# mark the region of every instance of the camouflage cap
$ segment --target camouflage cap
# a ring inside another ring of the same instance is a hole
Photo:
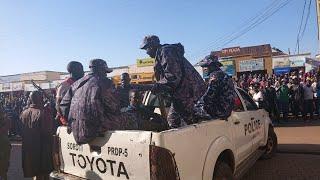
[[[92,59],[89,64],[89,68],[91,69],[92,68],[102,68],[102,67],[106,69],[107,73],[111,73],[113,70],[109,68],[106,62],[107,61],[105,61],[101,59]]]
[[[145,49],[151,46],[155,46],[160,45],[160,41],[158,36],[154,35],[147,35],[149,36],[145,36],[142,43],[140,47],[140,49]]]
[[[206,56],[203,60],[202,59],[199,63],[200,66],[203,67],[215,66],[219,67],[224,66],[218,61],[218,57],[214,55],[210,55]]]

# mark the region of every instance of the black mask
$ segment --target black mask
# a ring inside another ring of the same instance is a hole
[[[151,58],[155,58],[157,50],[157,48],[155,47],[150,47],[146,49],[146,52]]]

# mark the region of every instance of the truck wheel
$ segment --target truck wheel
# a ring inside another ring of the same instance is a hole
[[[215,167],[213,178],[213,180],[232,180],[234,179],[232,170],[228,164],[227,163],[218,161]]]
[[[272,158],[275,154],[277,150],[277,137],[273,129],[270,129],[268,134],[268,138],[267,143],[264,149],[265,149],[265,151],[261,158],[262,159],[268,159]]]

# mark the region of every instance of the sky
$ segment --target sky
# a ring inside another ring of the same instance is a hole
[[[269,44],[286,52],[294,53],[301,18],[304,4],[304,0],[293,0],[268,19],[247,33],[221,48],[223,43],[214,44],[219,38],[226,37],[233,32],[238,32],[246,23],[251,18],[257,15],[275,0],[188,0],[163,0],[159,1],[151,0],[47,0],[0,0],[0,75],[9,75],[13,74],[48,70],[65,72],[67,63],[74,60],[82,63],[87,71],[90,59],[99,58],[106,60],[109,66],[114,67],[135,64],[137,58],[143,58],[147,57],[144,51],[139,49],[142,40],[145,35],[155,34],[159,36],[162,43],[182,43],[185,48],[185,56],[190,62],[195,63],[211,51],[229,47],[241,46],[241,47],[265,44]],[[318,53],[317,25],[315,2],[312,0],[310,16],[304,35],[300,43],[300,53],[309,52],[314,56]]]

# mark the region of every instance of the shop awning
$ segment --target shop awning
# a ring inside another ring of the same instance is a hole
[[[279,75],[287,73],[289,73],[291,68],[289,67],[282,67],[280,68],[275,68],[274,70],[274,74]]]

